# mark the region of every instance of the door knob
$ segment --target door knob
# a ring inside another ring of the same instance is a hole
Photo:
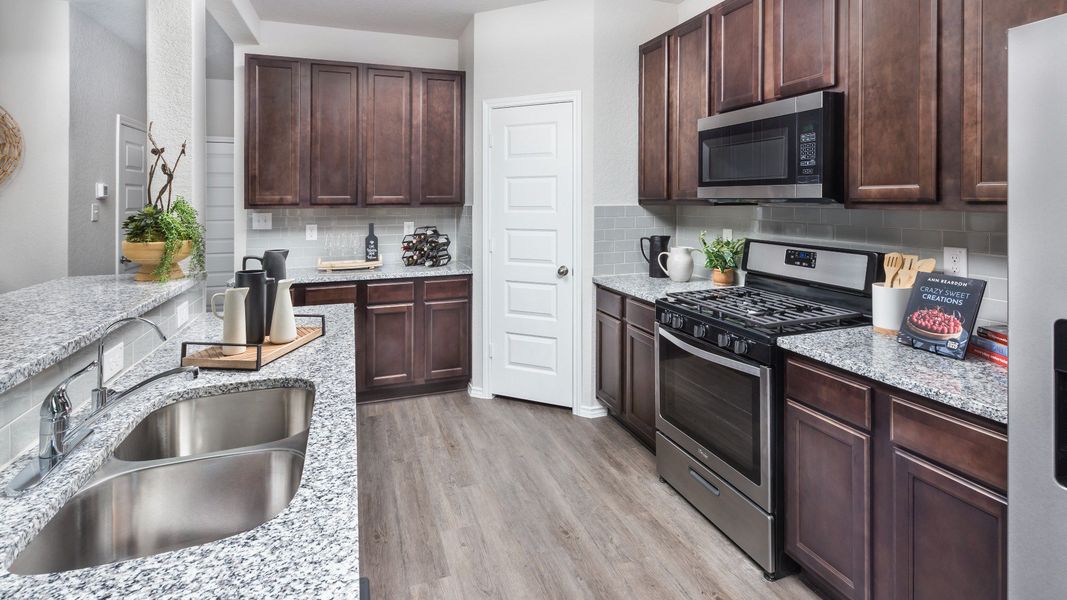
[[[566,277],[569,273],[569,269],[567,266],[563,265],[558,268],[557,273],[558,277]]]

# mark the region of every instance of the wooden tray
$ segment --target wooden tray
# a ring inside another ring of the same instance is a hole
[[[372,261],[360,260],[343,260],[325,261],[320,257],[317,261],[317,269],[321,271],[331,272],[336,271],[343,271],[368,269],[372,270],[383,266],[383,260]]]
[[[270,344],[269,339],[263,344],[243,344],[247,349],[237,355],[227,356],[223,354],[222,349],[225,344],[206,342],[183,342],[181,349],[181,366],[195,366],[206,369],[243,370],[257,371],[266,365],[306,345],[312,341],[325,335],[325,318],[320,315],[299,315],[297,316],[317,317],[322,321],[320,326],[297,326],[297,338],[288,344]],[[188,346],[208,346],[202,350],[188,354]]]

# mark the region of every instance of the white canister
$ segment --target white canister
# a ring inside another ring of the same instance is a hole
[[[244,344],[247,340],[246,335],[245,300],[250,288],[229,288],[224,292],[214,294],[211,299],[211,308],[214,315],[223,321],[223,342],[227,344]],[[239,346],[222,346],[222,353],[226,356],[232,356],[244,352],[247,348]],[[218,313],[215,299],[222,295],[224,299],[223,308],[223,315]]]
[[[696,249],[691,247],[675,246],[668,252],[661,252],[657,258],[657,260],[670,279],[676,282],[687,282],[691,279],[694,267],[692,252]],[[666,256],[666,263],[663,262]]]
[[[887,334],[897,334],[902,322],[913,288],[889,288],[883,283],[874,283],[872,290],[872,320],[875,331]]]
[[[285,279],[277,282],[277,290],[269,335],[271,344],[286,344],[295,340],[297,336],[297,331],[290,289],[295,280]]]

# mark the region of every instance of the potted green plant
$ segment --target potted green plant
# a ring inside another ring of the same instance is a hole
[[[186,276],[178,263],[192,255],[191,268],[194,274],[204,273],[204,227],[200,224],[196,209],[181,196],[171,199],[174,175],[182,157],[186,155],[186,144],[183,143],[173,166],[164,157],[165,149],[158,146],[152,134],[150,123],[147,137],[152,145],[151,153],[156,159],[149,169],[147,202],[141,210],[127,218],[122,225],[126,236],[122,246],[123,256],[140,265],[134,280],[164,282]],[[152,189],[153,179],[158,171],[167,179],[153,197]]]
[[[700,233],[699,238],[705,258],[705,267],[711,271],[714,282],[720,284],[733,284],[735,277],[735,269],[739,266],[743,254],[745,241],[743,238],[731,240],[727,240],[720,236],[716,238],[709,243],[706,239],[706,231]]]

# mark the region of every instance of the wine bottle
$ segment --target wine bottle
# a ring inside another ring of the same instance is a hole
[[[367,261],[371,262],[379,260],[379,252],[378,239],[374,232],[374,223],[369,223],[369,232],[365,240],[365,257]]]

